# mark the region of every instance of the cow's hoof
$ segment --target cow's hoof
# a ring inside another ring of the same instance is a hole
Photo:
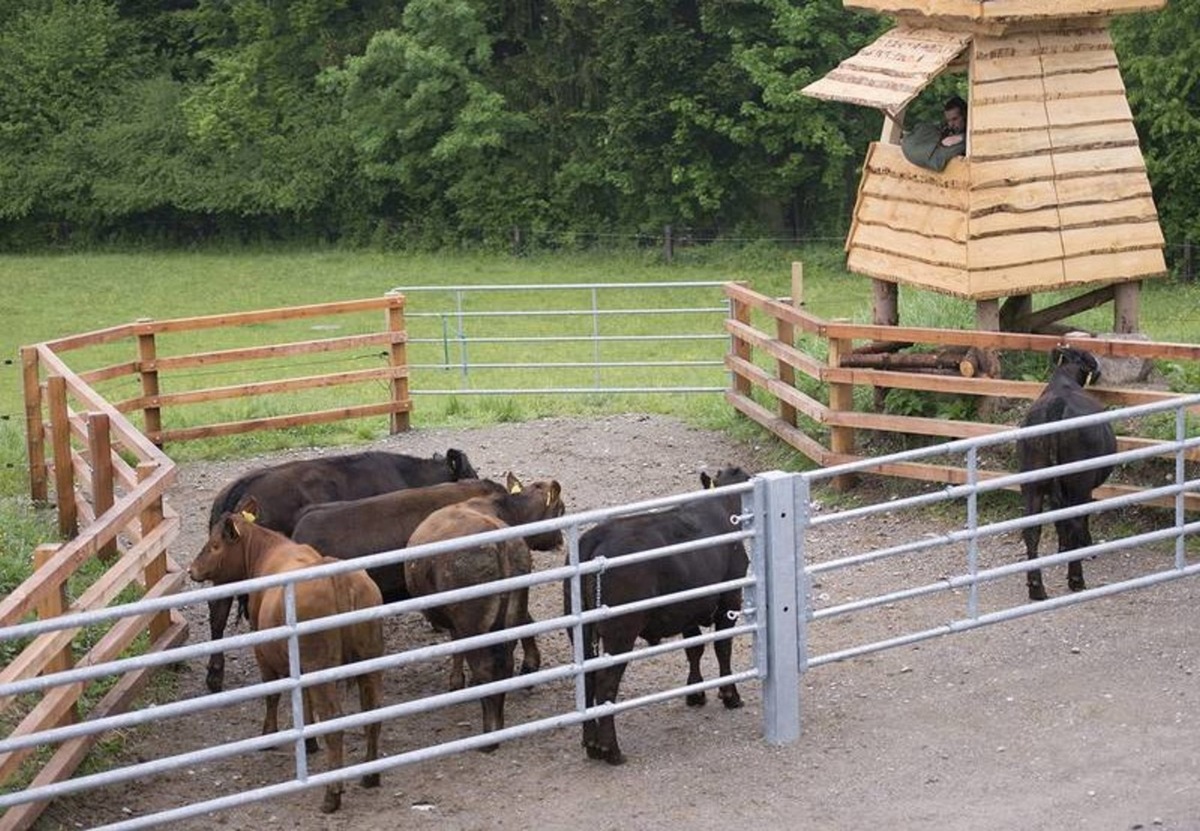
[[[1048,596],[1043,586],[1036,586],[1030,585],[1028,591],[1029,599],[1033,601],[1042,601],[1046,600]]]
[[[218,673],[211,670],[207,673],[205,682],[207,690],[211,693],[220,693],[223,689],[223,672]]]
[[[341,803],[341,792],[329,792],[327,791],[322,803],[321,810],[324,813],[333,813],[339,810]]]
[[[320,748],[318,742],[315,738],[307,738],[305,741],[305,747],[306,753],[312,754],[318,752]]]
[[[1073,580],[1068,580],[1068,587],[1071,592],[1077,592],[1086,590],[1087,586],[1084,580],[1081,579],[1077,581]]]
[[[478,748],[480,752],[489,754],[495,752],[499,748],[499,744],[492,744],[488,745],[485,745]]]
[[[607,751],[603,757],[604,761],[610,765],[615,766],[624,764],[626,760],[620,749],[614,747]]]
[[[363,776],[360,781],[361,786],[365,788],[375,788],[380,786],[381,782],[380,774],[376,773]]]
[[[588,759],[599,760],[604,758],[604,751],[598,745],[592,744],[585,744],[585,749]]]
[[[686,696],[686,704],[693,707],[704,706],[707,700],[705,692],[702,691],[697,693],[693,693]]]
[[[728,695],[722,694],[721,698],[726,709],[737,709],[743,707],[744,703],[741,698],[739,693],[735,691]]]
[[[522,663],[520,670],[520,674],[523,675],[531,674],[538,671],[540,669],[540,665],[536,664],[532,664]]]

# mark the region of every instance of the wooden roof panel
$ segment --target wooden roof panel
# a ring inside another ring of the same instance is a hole
[[[916,29],[899,25],[840,64],[824,77],[804,87],[801,93],[812,97],[873,107],[895,116],[959,55],[965,50],[971,38],[970,33],[944,31],[936,29]]]
[[[893,15],[917,15],[935,18],[939,17],[974,22],[1015,22],[1061,18],[1101,16],[1161,9],[1167,0],[1058,0],[1052,3],[1045,0],[842,0],[846,7],[872,10]]]

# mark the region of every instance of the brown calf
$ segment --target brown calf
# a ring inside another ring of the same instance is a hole
[[[558,481],[542,479],[524,487],[511,473],[507,476],[508,490],[502,494],[475,498],[437,510],[419,525],[408,540],[410,546],[451,539],[561,516],[565,510]],[[561,545],[561,532],[554,532],[472,547],[404,562],[405,581],[412,596],[428,595],[530,573],[532,566],[530,547],[548,551]],[[454,640],[530,623],[527,587],[424,610],[426,618],[437,628],[447,630]],[[450,685],[455,689],[464,686],[462,659],[470,665],[473,686],[512,677],[514,641],[454,654]],[[504,693],[481,698],[484,733],[503,728]],[[480,749],[491,752],[498,745],[490,745]]]
[[[292,542],[288,537],[254,523],[251,503],[239,506],[239,511],[224,514],[212,527],[210,538],[188,570],[192,580],[221,584],[300,569],[335,561],[320,555],[315,549]],[[378,657],[383,653],[382,623],[377,620],[309,633],[300,638],[301,671],[306,673]],[[330,577],[307,580],[295,585],[297,620],[304,621],[382,604],[378,586],[361,570]],[[285,620],[284,587],[277,587],[249,594],[249,618],[256,631],[282,625]],[[341,703],[335,681],[303,688],[305,718],[327,721],[341,716]],[[281,640],[255,646],[255,656],[264,683],[289,676],[287,641]],[[382,682],[380,670],[357,675],[361,708],[364,712],[379,706]],[[326,758],[329,771],[342,768],[344,759],[342,731],[333,731],[326,737]],[[278,731],[277,713],[280,694],[267,695],[262,734]],[[340,807],[343,785],[340,781],[327,786],[321,810],[329,814]],[[379,722],[366,726],[366,761],[378,759]],[[362,777],[364,787],[379,786],[378,773]]]

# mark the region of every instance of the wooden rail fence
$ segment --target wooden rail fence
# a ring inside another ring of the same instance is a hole
[[[53,492],[60,531],[68,543],[39,545],[33,553],[34,574],[0,601],[0,628],[13,626],[35,616],[40,619],[105,608],[131,587],[147,599],[175,593],[185,584],[185,572],[167,554],[181,527],[164,496],[176,477],[176,466],[161,448],[165,443],[387,414],[392,433],[408,429],[410,409],[403,294],[393,293],[379,298],[164,321],[142,321],[29,346],[21,349],[31,497],[46,503]],[[187,623],[178,612],[164,612],[145,618],[123,618],[92,642],[78,629],[57,630],[30,639],[0,671],[0,682],[12,682],[68,669],[77,663],[98,664],[113,660],[145,634],[144,652],[163,650],[187,641]],[[149,680],[149,669],[129,672],[102,687],[79,683],[52,686],[35,701],[0,699],[0,714],[17,723],[10,736],[29,735],[87,717],[101,717],[128,709]],[[308,411],[298,407],[294,412],[169,429],[164,426],[163,411],[190,404],[365,382],[387,388],[385,401]],[[164,334],[222,328],[240,330],[274,322],[355,314],[383,310],[381,331],[159,357],[159,342]],[[48,760],[31,758],[31,750],[0,755],[0,787],[10,783],[27,762],[33,768],[33,784],[48,784],[71,776],[96,741],[94,736],[63,742]],[[379,347],[385,366],[300,377],[262,379],[279,359],[363,348]],[[234,385],[163,393],[165,376],[175,371],[236,363],[259,366],[255,379]],[[63,354],[95,347],[108,348],[132,342],[136,354],[131,360],[78,372],[67,364]],[[9,809],[0,819],[0,831],[31,828],[46,803],[31,803]],[[93,386],[118,379],[135,380],[141,394],[111,403]],[[139,431],[126,416],[140,410],[143,426]],[[101,566],[83,573],[84,566],[97,558]]]
[[[732,378],[725,397],[732,406],[823,467],[869,459],[856,451],[856,432],[866,430],[959,439],[1001,432],[1017,425],[861,411],[855,408],[855,387],[959,394],[984,398],[1037,398],[1045,383],[930,372],[910,372],[852,366],[856,342],[886,342],[998,352],[1006,350],[1049,352],[1057,345],[1070,344],[1100,356],[1200,361],[1200,346],[1132,340],[893,326],[823,320],[788,301],[765,296],[739,283],[728,283],[725,292],[731,303],[731,315],[725,326],[733,341],[726,363]],[[950,465],[902,463],[881,466],[875,470],[884,475],[952,484],[966,483],[967,469]],[[1108,405],[1134,405],[1179,397],[1169,392],[1101,385],[1090,389]],[[1120,450],[1162,444],[1151,439],[1118,435]],[[1097,490],[1097,499],[1139,490],[1129,485],[1111,484]],[[796,378],[808,378],[820,385],[816,396],[806,392]],[[825,358],[804,350],[804,343],[824,342]],[[1200,494],[1187,494],[1188,508],[1200,510]],[[1002,475],[1007,471],[980,471],[982,479]],[[1200,454],[1190,450],[1188,460],[1200,461]],[[803,424],[802,417],[816,423],[816,430]],[[797,286],[792,296],[803,294]]]

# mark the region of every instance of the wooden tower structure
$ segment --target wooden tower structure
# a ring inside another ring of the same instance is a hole
[[[980,329],[1053,330],[1053,321],[1113,300],[1115,332],[1137,332],[1139,282],[1165,274],[1164,241],[1107,23],[1114,14],[1159,9],[1163,0],[843,0],[845,7],[874,10],[895,17],[896,27],[802,91],[809,96],[877,108],[884,114],[883,135],[868,150],[846,246],[848,268],[875,279],[875,322],[898,324],[897,284],[908,284],[975,300]],[[939,173],[909,163],[899,145],[907,105],[943,71],[965,71],[968,108],[966,151]],[[1032,294],[1074,288],[1084,291],[1048,309],[1033,313]]]

